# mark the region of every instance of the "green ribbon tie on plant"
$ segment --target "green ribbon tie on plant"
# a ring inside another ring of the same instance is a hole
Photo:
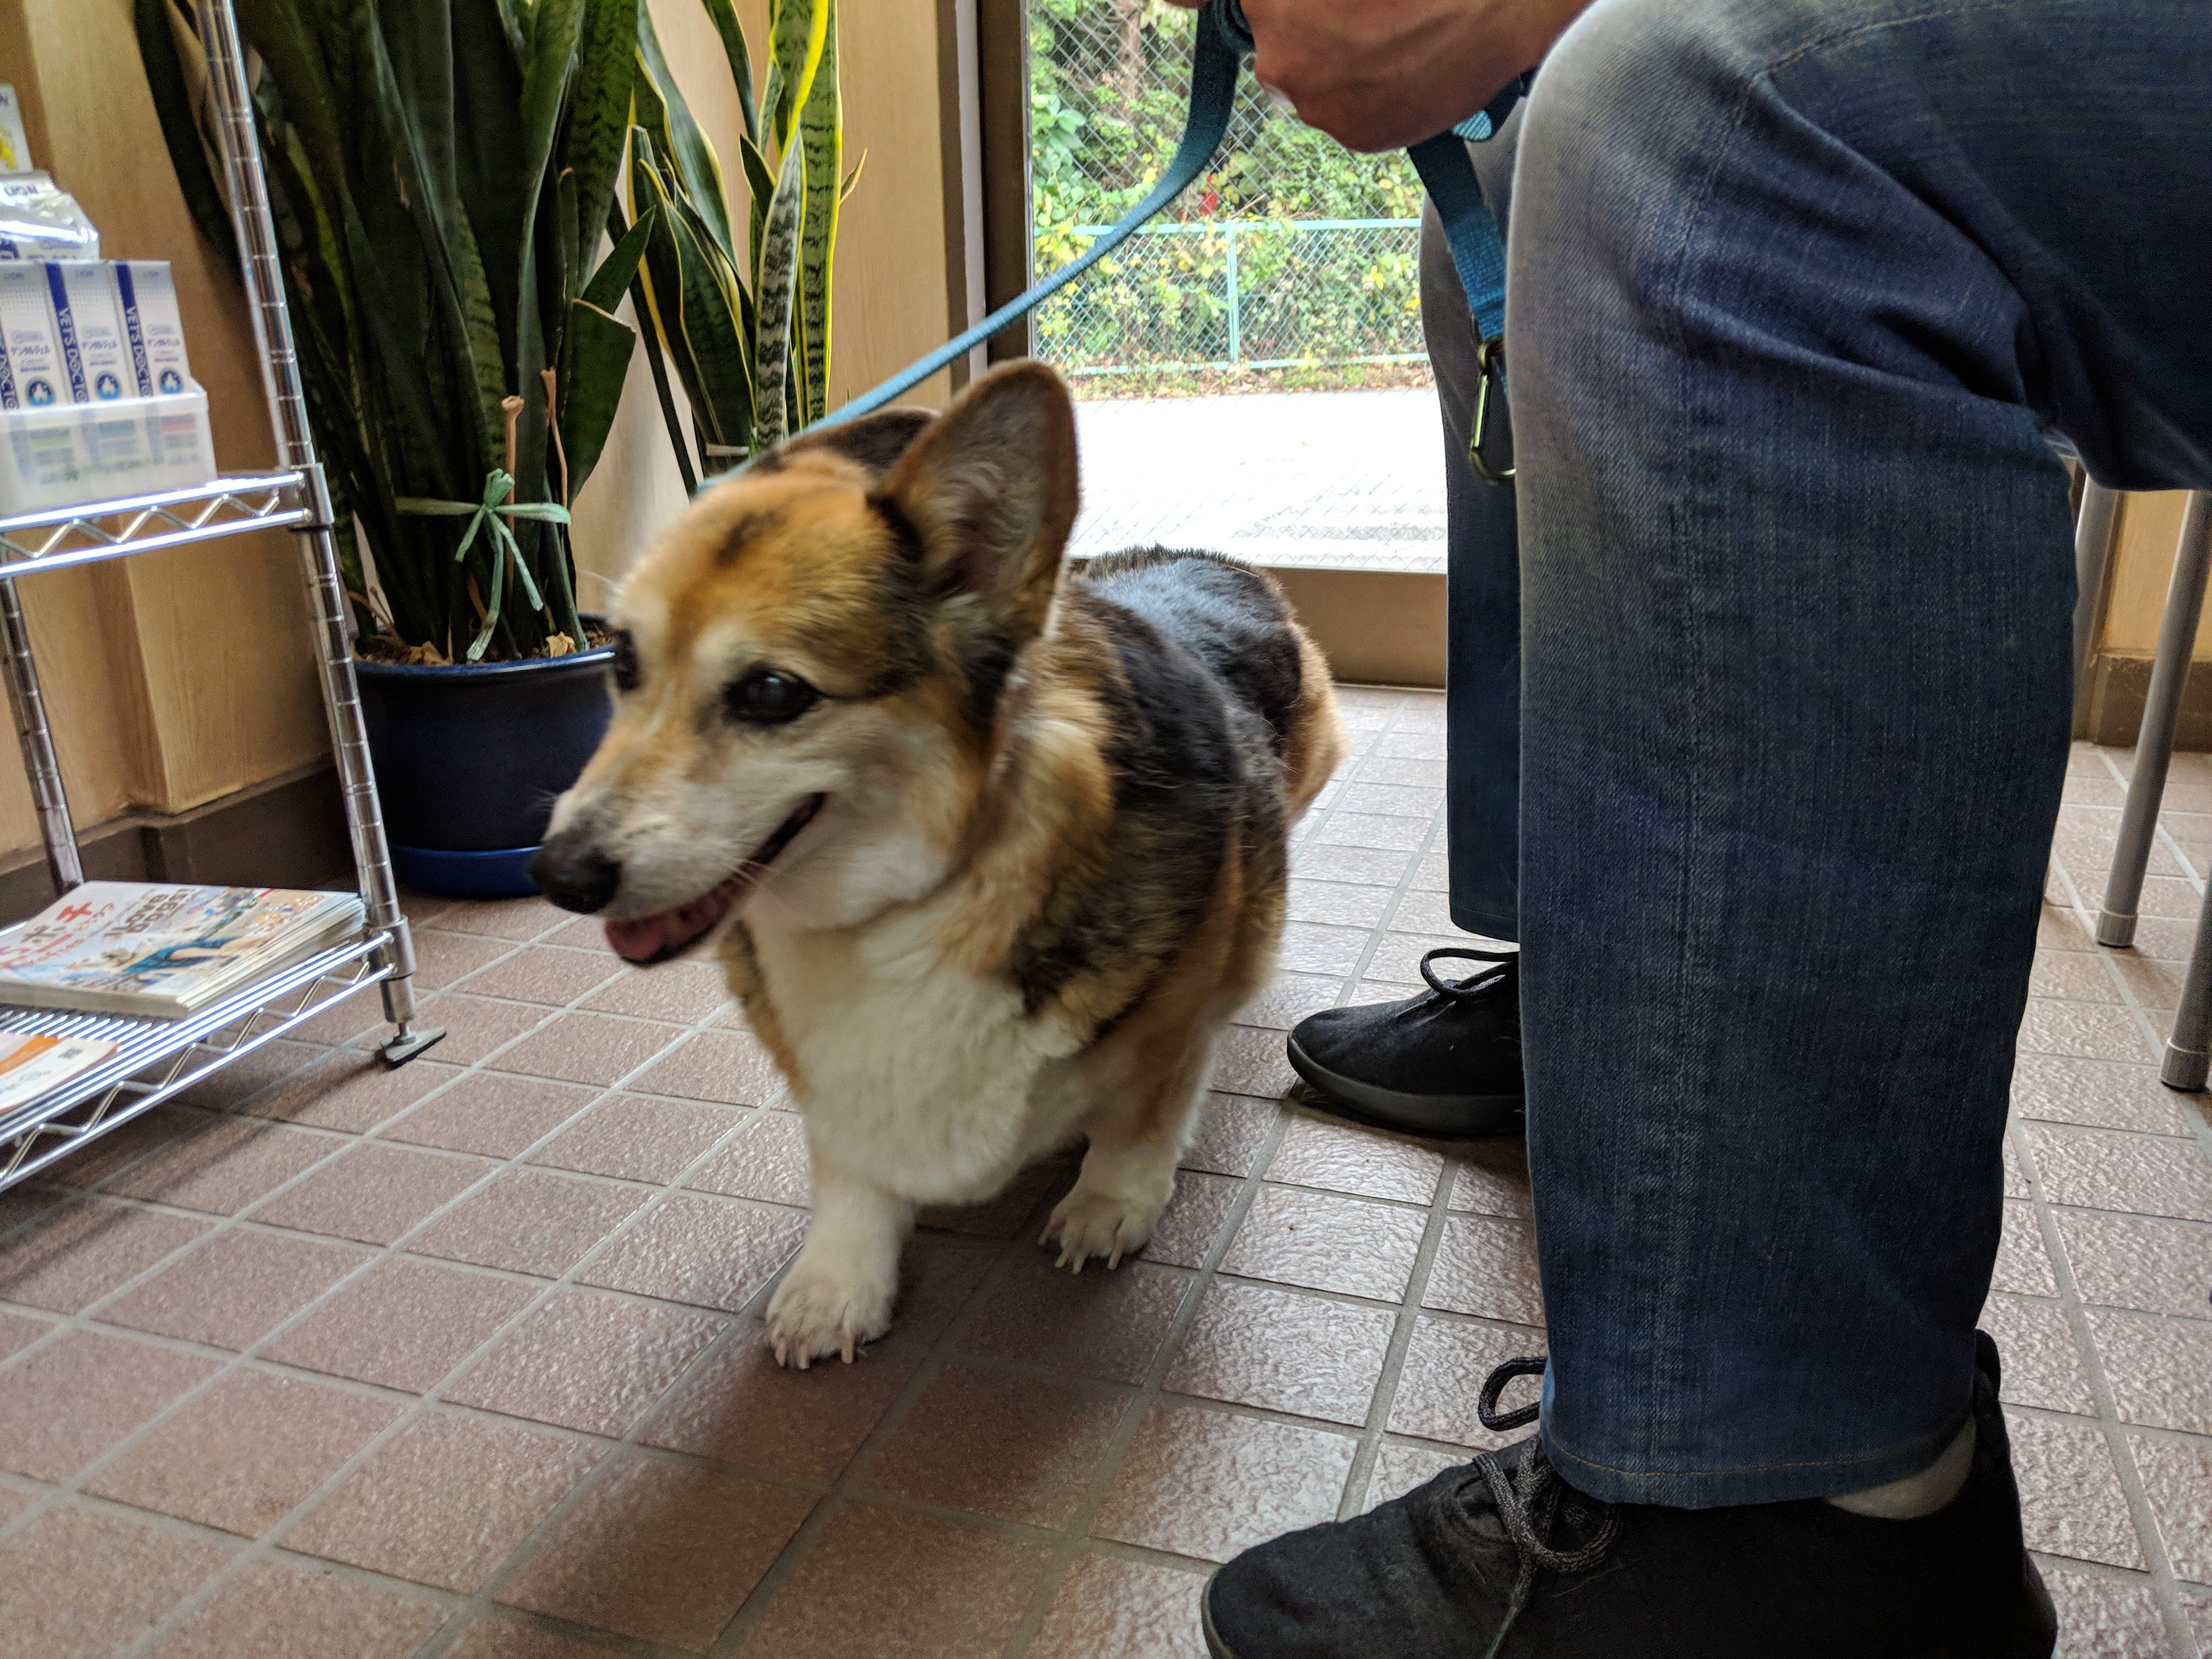
[[[531,609],[542,609],[544,603],[507,520],[519,518],[562,525],[571,522],[568,509],[553,502],[507,502],[504,499],[515,485],[512,475],[495,466],[487,476],[483,500],[478,504],[417,497],[395,498],[394,506],[400,514],[418,516],[466,516],[470,520],[453,556],[457,563],[465,558],[480,531],[485,532],[495,550],[489,595],[485,602],[484,626],[466,651],[468,661],[480,660],[491,638],[500,614],[505,568],[511,560]]]

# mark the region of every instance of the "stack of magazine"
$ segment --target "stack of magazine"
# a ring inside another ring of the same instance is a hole
[[[37,915],[0,933],[0,1005],[175,1019],[266,976],[362,928],[364,912],[359,897],[349,893],[278,889],[88,882],[72,890]]]

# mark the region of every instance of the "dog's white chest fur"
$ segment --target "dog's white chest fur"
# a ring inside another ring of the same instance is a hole
[[[1080,1042],[1054,1018],[1025,1018],[1018,988],[1001,977],[975,977],[945,963],[926,913],[908,913],[891,921],[850,932],[812,933],[756,927],[754,945],[763,980],[805,1081],[799,1097],[811,1140],[844,1168],[914,1203],[965,1201],[988,1196],[1024,1161],[1059,1139],[1080,1107],[1051,1083]]]

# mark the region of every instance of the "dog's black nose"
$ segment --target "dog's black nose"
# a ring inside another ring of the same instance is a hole
[[[586,915],[600,910],[612,899],[619,885],[622,872],[621,864],[607,856],[585,833],[572,830],[550,837],[533,855],[527,866],[528,874],[541,891],[560,907]]]

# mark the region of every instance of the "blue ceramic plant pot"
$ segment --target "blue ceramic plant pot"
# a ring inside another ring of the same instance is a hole
[[[554,801],[576,779],[607,728],[612,709],[611,647],[599,647],[565,657],[483,665],[405,666],[356,659],[356,667],[378,789],[396,872],[409,885],[444,897],[483,898],[525,896],[536,890],[524,868],[542,842]]]

